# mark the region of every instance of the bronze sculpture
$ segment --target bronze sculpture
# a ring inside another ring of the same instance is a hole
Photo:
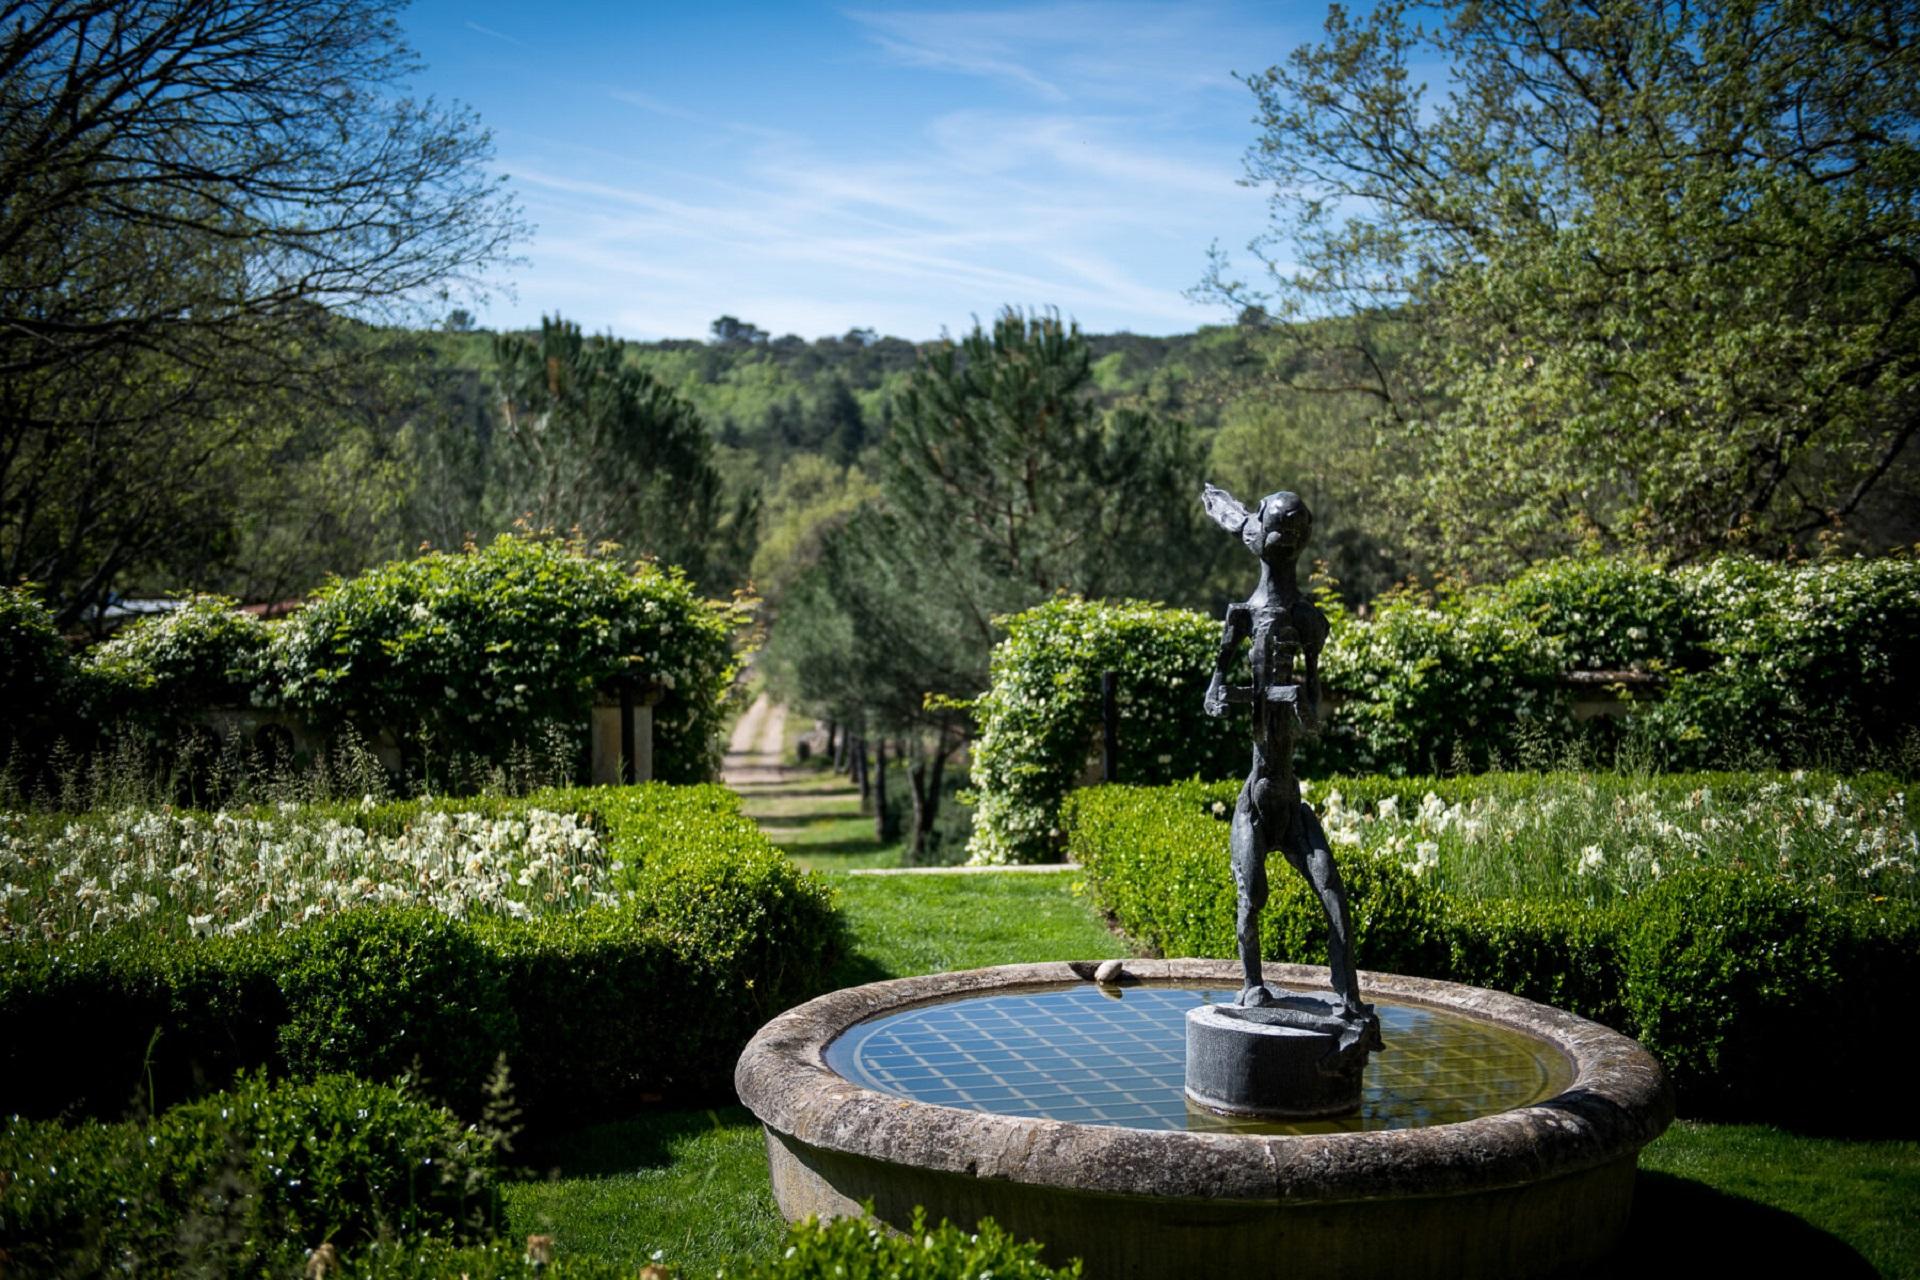
[[[1270,494],[1250,513],[1226,491],[1207,484],[1201,497],[1208,514],[1222,527],[1238,535],[1261,562],[1261,579],[1247,600],[1229,606],[1213,675],[1205,696],[1205,708],[1212,716],[1224,716],[1232,704],[1251,704],[1253,761],[1231,818],[1231,856],[1237,891],[1236,935],[1245,982],[1237,1004],[1250,1008],[1278,1006],[1284,998],[1263,983],[1258,922],[1268,899],[1266,856],[1276,850],[1312,885],[1328,920],[1334,1019],[1349,1025],[1342,1047],[1378,1043],[1378,1021],[1359,995],[1345,892],[1324,831],[1312,809],[1302,801],[1292,759],[1296,739],[1317,733],[1320,721],[1319,655],[1330,631],[1325,617],[1298,583],[1297,561],[1311,533],[1312,517],[1304,502],[1290,491]],[[1227,681],[1241,645],[1250,642],[1251,683],[1233,687]]]

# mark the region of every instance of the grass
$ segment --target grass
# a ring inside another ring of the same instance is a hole
[[[850,926],[851,948],[836,977],[842,985],[885,978],[1014,963],[1116,957],[1132,954],[1124,940],[1108,930],[1077,891],[1078,872],[1000,872],[882,876],[836,876],[831,878]]]
[[[710,1275],[732,1257],[770,1257],[785,1232],[771,1193],[764,1143],[758,1123],[744,1108],[732,1106],[717,1110],[663,1111],[580,1130],[526,1157],[539,1176],[507,1187],[506,1230],[512,1239],[533,1233],[552,1234],[561,1257],[587,1255],[626,1261],[645,1259],[657,1251],[688,1275]]]
[[[1653,1257],[1668,1234],[1717,1273],[1920,1276],[1920,1142],[1848,1139],[1799,1135],[1760,1125],[1712,1125],[1681,1121],[1645,1150],[1632,1238],[1623,1252],[1635,1258]]]

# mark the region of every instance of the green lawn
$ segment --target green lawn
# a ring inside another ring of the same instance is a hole
[[[1116,957],[1131,955],[1124,940],[1107,930],[1077,890],[1078,872],[987,872],[869,876],[837,875],[831,878],[851,927],[851,950],[837,975],[843,985],[886,978],[1011,963]]]
[[[1681,1121],[1643,1152],[1633,1237],[1625,1253],[1635,1258],[1652,1257],[1663,1237],[1678,1240],[1682,1257],[1722,1274],[1920,1277],[1920,1141],[1869,1141],[1799,1135],[1760,1125],[1713,1125]]]
[[[509,1237],[538,1233],[555,1235],[560,1256],[593,1255],[618,1260],[645,1259],[657,1250],[689,1276],[710,1275],[732,1256],[770,1257],[784,1230],[772,1197],[765,1150],[759,1125],[745,1109],[733,1105],[720,1110],[663,1111],[574,1132],[545,1150],[528,1150],[529,1180],[509,1185],[506,1208]]]

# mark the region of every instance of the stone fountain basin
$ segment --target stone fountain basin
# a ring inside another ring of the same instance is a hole
[[[1559,1010],[1491,990],[1387,974],[1361,974],[1366,996],[1473,1016],[1536,1039],[1570,1065],[1572,1083],[1544,1101],[1458,1123],[1419,1128],[1293,1136],[1138,1129],[993,1114],[920,1102],[862,1087],[826,1066],[826,1045],[865,1019],[955,997],[1086,983],[1093,964],[1050,963],[1007,966],[874,983],[828,994],[778,1016],[755,1035],[736,1068],[736,1091],[765,1127],[775,1197],[786,1219],[859,1215],[868,1202],[879,1220],[905,1230],[916,1206],[965,1225],[989,1216],[1017,1236],[1041,1240],[1055,1265],[1080,1256],[1090,1278],[1295,1274],[1323,1278],[1373,1276],[1533,1276],[1581,1267],[1611,1253],[1628,1221],[1638,1152],[1671,1123],[1673,1096],[1658,1062],[1632,1039]],[[1127,982],[1239,986],[1236,962],[1140,959],[1126,963]],[[1268,981],[1298,989],[1325,989],[1325,968],[1268,964]]]

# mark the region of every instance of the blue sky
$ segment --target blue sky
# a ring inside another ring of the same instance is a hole
[[[1252,95],[1231,74],[1260,71],[1317,33],[1325,9],[1316,4],[1074,3],[997,6],[592,3],[417,0],[403,20],[427,67],[414,89],[471,104],[494,133],[497,155],[536,230],[480,315],[492,327],[525,325],[556,311],[589,328],[633,338],[700,337],[721,313],[810,338],[864,326],[915,340],[959,330],[1007,305],[1057,308],[1092,332],[1182,333],[1226,315],[1182,296],[1202,275],[1209,243],[1238,249],[1265,227],[1265,195],[1236,183],[1254,133]]]

